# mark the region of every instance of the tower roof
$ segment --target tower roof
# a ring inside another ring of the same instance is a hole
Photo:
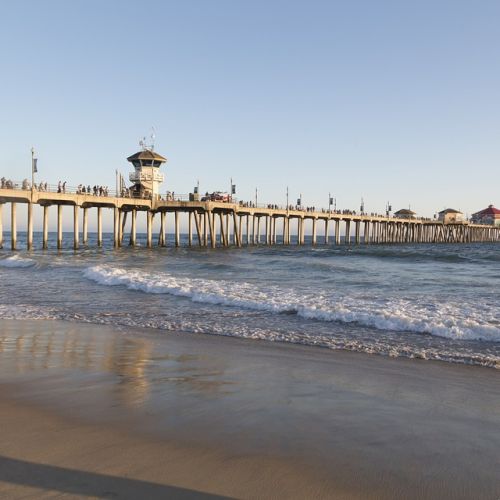
[[[500,210],[496,208],[492,205],[489,205],[487,208],[473,214],[473,216],[484,216],[493,215],[495,216],[500,215]]]
[[[159,154],[149,149],[145,149],[132,155],[127,158],[127,161],[132,162],[136,160],[154,160],[162,162],[166,162],[168,160]]]
[[[409,209],[401,209],[394,213],[394,215],[416,215],[416,213]]]
[[[448,208],[439,212],[440,216],[442,213],[443,215],[451,213],[459,214],[463,213],[459,211],[451,208]]]

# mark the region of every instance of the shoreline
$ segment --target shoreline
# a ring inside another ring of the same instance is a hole
[[[0,495],[18,498],[35,488],[38,496],[58,488],[66,493],[99,496],[105,482],[114,485],[119,498],[127,498],[127,488],[147,488],[151,497],[211,494],[240,498],[270,498],[278,492],[284,497],[351,498],[495,498],[500,493],[498,426],[500,422],[500,373],[488,368],[447,363],[387,357],[286,344],[195,334],[149,331],[56,321],[0,320],[0,424],[4,430],[0,442],[4,473],[0,479]],[[96,486],[76,493],[66,479],[77,470]],[[48,470],[48,482],[32,483],[25,470]],[[133,485],[115,478],[134,479]],[[43,467],[69,469],[64,472]]]

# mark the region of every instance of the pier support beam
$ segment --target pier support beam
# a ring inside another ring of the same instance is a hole
[[[83,208],[83,215],[82,236],[82,242],[85,246],[88,242],[88,208]]]
[[[166,230],[165,226],[166,218],[166,212],[162,211],[160,214],[160,229],[158,245],[162,247],[165,247],[166,243],[166,238],[165,234]]]
[[[79,208],[76,204],[74,207],[73,214],[74,238],[74,242],[73,247],[76,251],[79,247],[79,235],[78,216]]]
[[[100,248],[102,245],[102,209],[101,207],[97,207],[97,244]]]
[[[188,244],[191,248],[192,244],[192,222],[193,214],[192,212],[188,212]]]
[[[328,245],[329,241],[329,219],[325,219],[324,221],[325,225],[324,231],[324,241],[325,245]]]
[[[346,245],[350,245],[351,241],[351,234],[350,225],[351,221],[350,220],[346,220],[345,223],[345,243]]]
[[[45,251],[48,247],[48,214],[49,206],[45,205],[43,208],[43,232],[42,243],[42,247]]]
[[[179,217],[179,213],[177,210],[174,212],[175,230],[175,246],[178,247],[180,246],[180,229],[179,222],[180,224]]]
[[[198,241],[200,248],[202,245],[202,236],[201,232],[200,223],[201,215],[199,215],[195,210],[194,214],[195,226],[197,234]]]
[[[128,213],[127,211],[120,210],[121,214],[120,231],[120,248],[123,244],[126,224]]]
[[[335,245],[340,245],[340,221],[341,220],[337,219],[335,221]]]
[[[119,226],[120,218],[119,211],[118,207],[114,207],[113,210],[114,219],[113,234],[114,247],[118,249],[119,243]]]
[[[207,247],[208,245],[208,212],[204,212],[203,215],[203,238],[204,246]]]
[[[370,223],[369,221],[365,221],[364,226],[364,244],[370,244]]]
[[[136,209],[132,209],[131,216],[131,228],[129,244],[131,246],[135,246],[136,244],[136,227],[137,211]]]
[[[221,246],[227,246],[228,244],[228,236],[226,232],[226,230],[224,216],[222,213],[219,213],[220,231],[220,242]]]
[[[29,202],[27,208],[27,250],[32,250],[33,246],[33,203]]]
[[[209,211],[207,212],[210,236],[211,247],[214,248],[216,247],[216,243],[214,227],[214,218],[212,217],[212,213],[213,212]]]
[[[317,235],[317,220],[315,217],[312,221],[312,245],[316,245]]]
[[[60,205],[57,205],[57,247],[59,250],[62,249],[62,205],[58,204]]]
[[[153,214],[151,210],[147,210],[147,248],[151,248],[152,246],[152,232],[153,218]]]
[[[232,215],[233,217],[234,231],[236,243],[237,247],[241,247],[241,224],[238,224],[237,216],[235,211],[233,211]],[[238,222],[241,222],[241,218],[240,221]]]
[[[123,212],[122,209],[118,209],[118,247],[122,247],[123,237],[123,233],[125,222],[126,217],[126,213]]]
[[[12,202],[11,205],[11,250],[16,250],[17,242],[17,229],[16,208],[17,206],[15,202]]]

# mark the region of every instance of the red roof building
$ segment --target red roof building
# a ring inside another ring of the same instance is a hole
[[[480,211],[472,215],[472,223],[500,226],[500,210],[491,205],[490,204],[487,208]]]

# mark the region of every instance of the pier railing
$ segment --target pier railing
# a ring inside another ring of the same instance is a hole
[[[381,214],[374,212],[358,212],[354,210],[331,208],[318,208],[314,206],[292,205],[286,205],[271,203],[256,203],[252,201],[245,201],[232,197],[226,200],[205,200],[206,196],[202,196],[197,200],[193,200],[193,194],[179,194],[168,191],[159,195],[158,201],[190,202],[191,201],[217,201],[223,203],[235,204],[243,208],[290,211],[319,214],[345,216],[364,216],[388,219],[401,219],[392,214]],[[71,186],[64,183],[52,184],[42,182],[34,184],[34,190],[40,193],[45,192],[64,194],[89,195],[99,197],[128,198],[150,200],[151,197],[139,195],[131,192],[126,188],[118,192],[105,186],[93,186],[87,185]],[[8,189],[19,190],[31,192],[31,184],[26,179],[22,181],[13,181],[2,178],[0,184],[0,189]],[[433,219],[422,217],[413,217],[408,220],[423,221],[432,221]]]
[[[73,186],[63,183],[59,184],[51,184],[44,182],[34,183],[33,190],[41,193],[46,192],[64,194],[90,195],[98,197],[132,198],[145,199],[152,199],[146,196],[142,197],[125,189],[118,191],[114,189],[110,189],[106,186],[94,185],[95,186],[85,185]],[[0,189],[6,189],[19,190],[31,192],[31,184],[28,180],[16,181],[2,179],[0,183]],[[168,192],[160,195],[160,200],[167,201],[190,201],[190,194],[177,194]]]

